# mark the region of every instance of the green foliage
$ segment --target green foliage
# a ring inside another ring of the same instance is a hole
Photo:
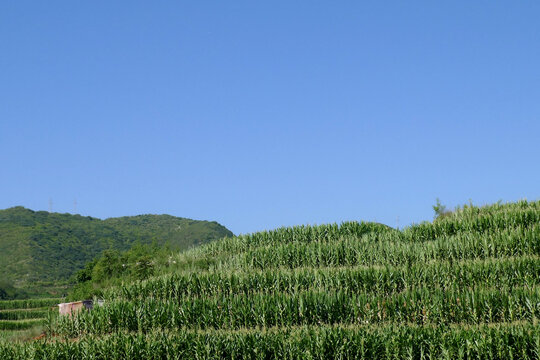
[[[102,282],[106,280],[119,275],[122,271],[122,263],[120,257],[120,253],[115,250],[105,250],[102,255],[98,260],[93,268],[91,278],[98,282]]]
[[[417,262],[408,265],[376,267],[372,266],[337,267],[302,267],[291,269],[248,269],[236,271],[223,271],[217,272],[209,271],[172,274],[151,278],[146,281],[126,283],[121,286],[105,289],[103,296],[108,299],[120,298],[127,301],[135,301],[145,298],[157,298],[169,301],[192,297],[211,297],[227,295],[240,295],[249,296],[264,289],[268,293],[278,293],[293,294],[297,292],[313,290],[324,292],[342,291],[347,294],[366,293],[384,295],[390,295],[402,292],[409,288],[420,288],[424,287],[448,289],[452,288],[465,289],[469,287],[498,287],[511,288],[519,286],[533,287],[540,281],[537,276],[540,272],[540,262],[535,254],[527,256],[464,260],[458,262],[442,261],[425,263]]]
[[[31,309],[47,307],[55,306],[63,300],[62,298],[40,298],[38,299],[11,300],[7,301],[0,301],[0,310],[17,309]]]
[[[75,284],[71,289],[67,297],[67,301],[77,301],[82,300],[91,299],[95,296],[101,296],[102,292],[101,291],[101,287],[91,281],[87,281]]]
[[[6,301],[0,301],[0,344],[4,341],[27,341],[43,332],[48,319],[54,316],[58,313],[57,304],[63,301],[63,299],[57,298],[42,298],[40,299],[10,300]],[[4,357],[0,356],[1,360]]]
[[[0,311],[0,320],[16,320],[37,319],[41,319],[46,318],[49,308],[39,308],[34,310],[30,309],[25,309],[6,311]]]
[[[39,325],[43,325],[45,320],[41,319],[32,319],[30,320],[0,320],[0,330],[23,330],[31,328]]]
[[[0,356],[18,359],[117,358],[270,359],[538,359],[540,329],[540,202],[521,202],[478,207],[467,205],[433,222],[414,225],[399,231],[379,224],[351,222],[316,226],[299,226],[222,239],[182,253],[154,253],[136,248],[130,253],[103,254],[113,263],[136,264],[124,270],[111,269],[109,274],[119,274],[117,279],[100,285],[105,306],[70,317],[60,317],[50,326],[63,340],[20,345],[0,344]],[[147,256],[146,266],[153,263],[153,275],[137,270],[137,261]],[[102,259],[97,259],[88,273],[91,277]],[[82,282],[95,285],[93,279]]]
[[[101,255],[86,265],[84,269],[78,271],[74,276],[77,283],[71,291],[68,297],[72,301],[91,298],[102,295],[102,289],[106,287],[128,281],[144,280],[154,274],[155,268],[161,258],[167,257],[171,251],[166,247],[159,247],[155,242],[151,245],[145,245],[137,244],[127,251],[121,252],[113,250],[105,250]]]
[[[14,287],[12,282],[6,279],[2,279],[1,281],[0,279],[0,300],[8,300],[27,297],[26,296],[26,292],[22,291],[24,290],[17,289]]]
[[[175,250],[184,250],[196,245],[206,243],[223,237],[232,236],[231,232],[216,222],[198,221],[166,215],[144,215],[103,220],[78,215],[51,213],[40,211],[36,212],[20,207],[16,207],[0,211],[0,269],[3,281],[8,281],[17,289],[25,291],[32,296],[45,292],[58,296],[65,293],[65,286],[73,274],[82,269],[86,269],[85,265],[105,250],[124,252],[137,244],[147,245],[155,243],[159,246],[166,246]],[[0,284],[0,296],[12,298],[23,296],[14,294],[12,289]],[[92,275],[84,271],[78,273],[78,281],[87,279]],[[152,271],[148,267],[139,269],[140,276],[146,276]],[[106,276],[107,272],[113,270],[101,267],[104,272],[95,276]]]
[[[138,280],[142,280],[147,278],[152,275],[154,270],[153,265],[153,259],[151,256],[147,255],[148,256],[143,256],[137,259],[137,262],[134,264],[133,269],[133,273],[134,277]]]
[[[148,333],[115,333],[102,337],[88,336],[75,341],[42,342],[21,346],[0,343],[0,358],[33,360],[42,359],[118,360],[129,359],[309,359],[317,360],[330,359],[446,359],[450,360],[479,359],[513,359],[532,360],[538,358],[539,327],[531,324],[523,324],[487,326],[482,325],[465,327],[458,326],[444,327],[402,326],[389,324],[375,327],[358,325],[344,326],[325,326],[269,329],[262,331],[258,329],[245,329],[225,332],[217,330],[169,332],[156,331]]]
[[[3,342],[12,344],[17,343],[26,342],[39,336],[43,333],[44,327],[41,323],[35,326],[27,329],[11,330],[4,330],[0,331],[0,344]]]
[[[436,204],[432,206],[433,209],[435,213],[434,218],[436,220],[442,218],[451,214],[451,211],[447,209],[445,205],[441,204],[440,200],[438,197],[436,200]]]

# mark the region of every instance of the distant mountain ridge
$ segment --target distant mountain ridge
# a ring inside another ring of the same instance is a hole
[[[11,282],[18,287],[31,287],[40,282],[47,281],[52,282],[66,280],[76,271],[83,268],[85,264],[106,249],[126,250],[135,244],[150,244],[154,242],[160,245],[167,245],[173,249],[182,250],[218,239],[233,236],[232,232],[215,221],[201,221],[167,215],[143,215],[104,219],[69,214],[51,213],[44,211],[35,211],[19,206],[0,211],[0,270],[2,280]]]

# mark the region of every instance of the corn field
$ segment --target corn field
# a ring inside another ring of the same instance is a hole
[[[20,309],[8,311],[0,311],[0,320],[16,320],[35,319],[46,318],[47,314],[48,314],[49,310],[48,308],[40,308],[36,309],[20,310]]]
[[[47,307],[51,307],[57,304],[63,300],[60,298],[44,298],[40,299],[16,300],[8,300],[0,301],[0,310],[17,309],[30,309]]]
[[[57,312],[55,305],[63,300],[59,298],[47,298],[45,299],[13,300],[6,300],[0,301],[0,349],[3,342],[13,342],[13,339],[17,338],[23,334],[41,332],[46,326],[47,322],[51,315]]]
[[[47,340],[24,344],[0,344],[0,358],[37,359],[316,359],[540,359],[540,202],[520,202],[482,207],[466,206],[435,222],[414,225],[399,231],[380,224],[351,222],[340,224],[285,228],[220,240],[170,258],[167,273],[142,281],[105,290],[105,306],[49,321],[50,331],[56,335]],[[25,316],[15,313],[1,312],[2,316]]]
[[[0,347],[0,359],[101,359],[105,360],[136,359],[303,359],[474,359],[538,359],[540,327],[533,324],[515,323],[490,326],[452,326],[448,327],[404,326],[393,325],[372,327],[366,326],[325,326],[275,329],[245,329],[238,331],[211,331],[205,332],[191,331],[173,332],[159,331],[131,333],[119,332],[99,337],[91,335],[77,341],[38,342],[28,346],[10,346]]]

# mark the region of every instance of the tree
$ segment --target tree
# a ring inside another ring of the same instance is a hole
[[[91,279],[97,282],[103,282],[107,280],[120,274],[123,270],[122,264],[119,251],[113,250],[105,250],[93,268],[92,273]]]
[[[136,279],[141,280],[145,279],[154,274],[154,267],[153,258],[149,255],[143,255],[137,259],[137,260],[134,264],[132,269],[133,275]]]
[[[4,280],[0,280],[0,300],[8,300],[17,298],[17,294],[18,296],[17,290],[10,281]]]
[[[447,216],[451,214],[451,210],[447,210],[446,206],[442,204],[441,203],[439,198],[436,199],[436,204],[432,206],[433,209],[435,213],[434,218],[434,220],[436,220]]]

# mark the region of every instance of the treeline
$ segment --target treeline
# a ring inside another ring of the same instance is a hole
[[[7,300],[22,299],[26,297],[27,297],[27,293],[23,290],[15,288],[12,282],[4,279],[0,280],[0,300]]]
[[[143,280],[155,274],[158,269],[168,266],[168,259],[172,251],[168,246],[162,247],[154,243],[150,245],[144,244],[138,244],[126,251],[121,251],[110,249],[103,251],[102,254],[86,264],[84,268],[75,273],[72,279],[75,285],[68,295],[68,300],[76,300],[87,299],[97,296],[101,296],[103,289],[114,285],[137,280]]]

